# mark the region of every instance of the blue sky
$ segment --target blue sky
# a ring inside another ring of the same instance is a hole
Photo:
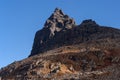
[[[67,13],[70,17],[74,18],[77,24],[80,24],[82,20],[88,19],[92,19],[96,21],[98,24],[102,25],[115,27],[120,29],[120,0],[0,0],[0,68],[9,64],[15,61],[17,61],[26,58],[30,53],[32,46],[34,38],[35,32],[43,27],[44,24],[47,18],[49,17],[56,7],[61,8],[66,15]]]

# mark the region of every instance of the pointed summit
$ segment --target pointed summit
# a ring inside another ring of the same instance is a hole
[[[64,14],[61,9],[57,8],[53,11],[55,12],[49,17],[44,26],[44,28],[46,28],[50,30],[50,37],[55,35],[55,32],[58,32],[62,30],[70,29],[75,25],[75,21],[67,15]]]
[[[56,8],[52,14],[47,20],[44,25],[43,29],[36,32],[35,39],[34,38],[33,48],[31,52],[31,55],[30,56],[41,52],[45,50],[49,41],[50,45],[52,43],[56,43],[49,40],[53,40],[51,39],[55,38],[55,36],[59,33],[67,31],[69,29],[73,29],[71,28],[75,27],[75,21],[67,15],[63,13],[61,9],[57,8]]]
[[[57,8],[56,8],[54,12],[54,14],[59,14],[64,15],[63,11],[61,9]]]

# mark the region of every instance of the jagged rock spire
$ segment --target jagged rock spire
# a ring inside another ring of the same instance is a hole
[[[49,29],[51,33],[50,32],[50,36],[54,36],[55,34],[55,32],[59,32],[59,31],[67,29],[71,29],[73,26],[74,24],[75,26],[75,21],[67,15],[65,15],[61,9],[57,8],[56,8],[53,14],[49,17],[44,26],[44,28],[48,28]]]
[[[57,8],[56,8],[54,12],[54,13],[64,15],[64,14],[61,9]]]
[[[34,40],[33,47],[31,53],[31,55],[29,56],[36,54],[45,50],[48,44],[47,44],[50,40],[54,38],[57,33],[61,31],[65,31],[74,27],[75,27],[75,21],[67,15],[64,14],[61,9],[57,8],[56,8],[52,14],[47,20],[44,25],[43,29],[36,32],[35,39]],[[51,41],[50,44],[52,43]]]

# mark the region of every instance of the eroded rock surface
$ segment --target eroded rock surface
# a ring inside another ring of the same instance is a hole
[[[51,50],[42,54],[36,55],[29,58],[25,59],[21,61],[15,62],[0,70],[0,75],[2,79],[3,80],[81,80],[79,79],[86,80],[111,80],[109,79],[115,80],[119,80],[120,78],[120,52],[119,54],[120,50],[116,48],[119,48],[117,47],[109,49],[100,48],[100,47],[93,46],[89,48],[85,46],[83,47],[78,47],[83,45],[79,44],[79,45],[69,46],[65,46],[57,49]],[[88,44],[83,44],[86,45]],[[84,52],[83,50],[84,48]],[[86,50],[87,49],[89,50]]]
[[[75,21],[67,15],[63,13],[61,9],[56,8],[54,12],[48,19],[45,23],[43,29],[36,32],[35,38],[34,41],[33,48],[31,52],[31,55],[30,56],[43,52],[47,50],[48,49],[48,45],[52,45],[54,42],[50,40],[52,39],[56,36],[58,35],[55,35],[62,31],[65,31],[74,27],[75,25]]]

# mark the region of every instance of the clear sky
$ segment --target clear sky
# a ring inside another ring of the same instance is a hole
[[[34,37],[36,31],[42,28],[47,18],[49,17],[56,7],[61,8],[66,15],[67,13],[70,17],[74,18],[77,24],[80,24],[82,20],[88,19],[92,19],[96,21],[98,24],[102,25],[115,27],[120,29],[120,0],[0,0],[0,68],[9,64],[15,61],[17,61],[25,58],[29,55],[32,48]]]

